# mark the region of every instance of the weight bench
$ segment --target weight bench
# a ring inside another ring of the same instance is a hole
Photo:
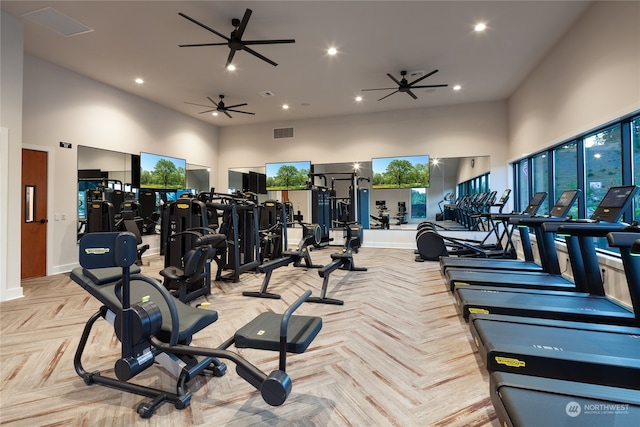
[[[356,267],[353,258],[353,252],[357,253],[362,243],[362,229],[359,224],[350,222],[344,222],[345,228],[345,241],[344,246],[341,252],[331,254],[332,262],[318,270],[319,275],[323,280],[320,297],[309,297],[306,302],[320,303],[338,305],[343,305],[345,301],[326,297],[330,274],[337,269],[341,269],[351,271],[367,271],[367,267]]]
[[[268,286],[273,270],[293,263],[293,267],[301,267],[304,260],[304,267],[309,268],[322,268],[322,265],[313,264],[310,255],[310,250],[316,245],[320,243],[321,237],[321,230],[319,224],[314,224],[306,225],[301,223],[303,228],[303,237],[294,251],[283,251],[283,257],[263,263],[257,267],[257,271],[265,274],[261,288],[259,292],[243,291],[243,296],[278,299],[280,299],[281,295],[267,292]]]
[[[287,352],[303,353],[322,328],[322,319],[314,316],[300,316],[291,314],[310,296],[311,291],[307,291],[282,314],[263,313],[215,349],[191,346],[192,336],[217,320],[218,312],[191,307],[175,299],[160,282],[139,273],[140,269],[133,265],[136,259],[136,240],[132,233],[94,233],[84,236],[80,242],[80,266],[72,271],[71,278],[104,305],[87,321],[74,358],[75,371],[88,384],[98,384],[152,398],[137,405],[137,413],[143,418],[150,418],[158,406],[166,402],[173,403],[177,409],[184,409],[190,404],[191,396],[186,384],[198,375],[209,373],[215,376],[224,376],[227,366],[218,359],[226,359],[235,363],[237,374],[261,392],[263,399],[274,407],[284,403],[292,388],[291,380],[285,369]],[[121,356],[115,363],[115,378],[105,376],[97,371],[86,371],[81,362],[94,323],[101,317],[112,324],[121,343]],[[237,353],[227,349],[233,345],[237,348],[254,348],[280,351],[279,368],[267,375]],[[176,390],[172,392],[139,385],[129,380],[151,367],[156,362],[176,378]]]

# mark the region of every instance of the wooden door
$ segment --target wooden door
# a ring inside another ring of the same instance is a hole
[[[46,269],[47,201],[47,176],[48,152],[26,149],[22,149],[22,205],[21,228],[21,279],[46,276]]]

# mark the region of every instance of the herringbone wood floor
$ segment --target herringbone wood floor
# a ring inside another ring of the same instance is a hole
[[[10,426],[127,426],[135,425],[228,426],[270,425],[329,426],[498,426],[489,397],[488,378],[472,345],[467,327],[456,314],[454,299],[446,290],[435,262],[415,263],[410,250],[364,248],[356,256],[356,265],[369,267],[367,272],[336,271],[332,274],[328,295],[345,300],[344,306],[304,304],[298,313],[318,315],[323,318],[323,329],[306,353],[289,356],[287,370],[293,380],[293,391],[284,405],[274,408],[265,403],[256,391],[236,374],[230,361],[227,376],[220,378],[198,378],[189,385],[194,394],[189,407],[179,412],[170,404],[162,405],[150,420],[142,420],[134,409],[145,398],[96,385],[88,386],[74,372],[73,356],[86,321],[101,305],[65,274],[23,282],[25,298],[0,304],[1,349],[0,360],[0,424]],[[316,271],[288,266],[274,271],[269,289],[283,295],[281,301],[242,297],[242,290],[258,290],[263,275],[249,273],[241,275],[241,283],[216,282],[208,301],[221,317],[217,322],[194,337],[194,345],[215,347],[263,310],[281,312],[308,288],[318,295],[322,281]],[[120,348],[110,325],[100,319],[91,337],[83,361],[87,369],[111,373]],[[267,373],[277,368],[277,353],[242,349],[241,354]],[[152,367],[136,378],[140,383],[172,389],[171,378],[160,369]],[[156,278],[163,262],[159,256],[145,258],[144,271]],[[329,263],[331,248],[312,252],[314,263]]]

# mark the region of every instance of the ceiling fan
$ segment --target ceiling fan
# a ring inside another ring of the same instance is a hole
[[[279,65],[278,64],[253,50],[247,46],[252,45],[295,43],[295,39],[269,40],[241,40],[252,12],[251,8],[246,10],[241,22],[238,18],[231,19],[232,24],[235,28],[228,37],[184,14],[179,12],[179,15],[192,22],[226,40],[226,42],[216,43],[186,44],[179,45],[179,47],[221,46],[226,44],[230,49],[225,67],[229,67],[237,50],[243,50],[275,66]]]
[[[424,88],[447,87],[447,84],[430,85],[420,85],[416,86],[416,82],[417,83],[434,74],[439,71],[437,69],[409,83],[405,77],[408,71],[401,71],[402,78],[399,82],[395,77],[388,73],[387,72],[387,76],[393,80],[398,86],[397,88],[384,88],[366,89],[362,89],[362,91],[389,90],[395,90],[395,91],[377,100],[380,101],[398,92],[406,93],[410,95],[412,98],[417,99],[417,97],[411,90],[413,89]]]
[[[246,114],[254,115],[256,113],[237,110],[234,108],[245,106],[249,104],[244,103],[228,106],[223,103],[224,95],[219,95],[220,101],[216,103],[212,98],[208,97],[206,98],[216,107],[198,113],[201,114],[212,112],[221,112],[230,118],[233,117],[228,113],[231,112]],[[205,107],[211,107],[210,105],[206,105],[188,102],[184,102],[187,104],[200,106]]]

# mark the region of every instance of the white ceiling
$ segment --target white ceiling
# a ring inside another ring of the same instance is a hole
[[[579,1],[189,1],[3,1],[1,7],[3,11],[17,16],[46,7],[51,7],[95,30],[81,35],[66,37],[23,17],[25,52],[96,80],[213,124],[224,126],[428,107],[506,99],[570,27],[591,2]],[[224,42],[221,38],[179,16],[181,12],[228,36],[232,29],[231,18],[242,18],[246,8],[254,10],[242,39],[296,39],[295,44],[253,46],[254,50],[278,63],[275,67],[245,52],[237,51],[234,61],[238,68],[234,73],[223,69],[229,50],[227,46],[180,48],[178,44]],[[400,79],[400,70],[432,72],[435,68],[440,71],[419,84],[450,84],[447,88],[414,90],[417,100],[404,93],[397,93],[381,101],[376,100],[392,91],[360,92],[364,88],[391,87],[395,84],[385,75],[389,73]],[[257,115],[232,114],[233,118],[198,113],[206,109],[184,103],[208,104],[207,96],[217,100],[224,93],[226,105],[249,103],[244,109]],[[474,33],[473,26],[484,21],[488,27],[484,33]],[[337,55],[330,57],[325,52],[332,45],[339,50]],[[267,98],[258,95],[262,91],[272,91],[276,96]],[[354,96],[364,94],[364,102],[355,103]],[[455,93],[450,87],[459,83],[463,89]],[[136,76],[146,80],[143,85],[134,84]],[[283,102],[292,107],[282,111]]]

